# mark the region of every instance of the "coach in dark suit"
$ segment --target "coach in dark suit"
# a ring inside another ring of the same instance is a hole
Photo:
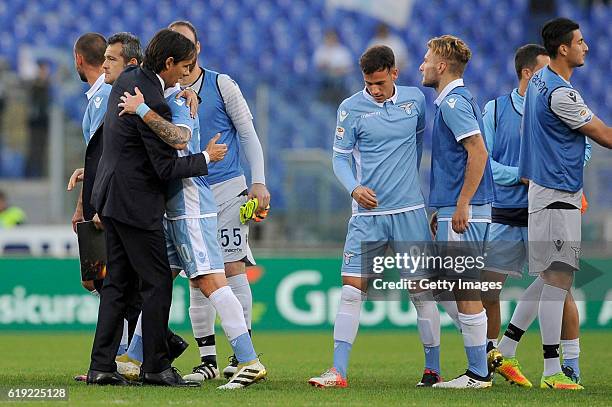
[[[92,352],[88,383],[101,384],[125,384],[125,380],[116,373],[115,355],[121,338],[121,329],[130,277],[137,272],[141,279],[143,348],[144,359],[140,372],[144,382],[165,385],[182,385],[186,384],[170,365],[166,338],[172,290],[172,276],[169,268],[162,222],[165,206],[166,182],[171,179],[207,175],[207,163],[203,153],[178,158],[176,151],[159,138],[137,115],[119,116],[120,97],[127,91],[132,92],[137,86],[143,94],[147,105],[165,120],[171,121],[171,114],[163,95],[164,88],[173,86],[178,80],[187,75],[196,55],[194,45],[181,34],[165,29],[157,33],[147,47],[142,67],[128,67],[116,81],[110,95],[105,119],[103,151],[93,189],[92,204],[101,217],[106,233],[108,273],[103,286],[96,331]]]

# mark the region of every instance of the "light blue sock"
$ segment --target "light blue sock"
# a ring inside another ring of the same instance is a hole
[[[256,354],[250,337],[248,331],[231,340],[230,343],[235,355],[239,363],[244,363],[252,361],[258,358]]]
[[[335,340],[334,343],[334,368],[341,374],[343,378],[347,378],[347,370],[350,353],[352,348],[352,344],[343,341],[339,341]]]
[[[143,349],[142,336],[134,334],[127,350],[128,357],[137,361],[141,363],[143,362]]]
[[[487,357],[486,348],[486,344],[479,346],[465,346],[465,349],[468,361],[468,369],[472,372],[480,376],[484,377],[488,377]]]
[[[425,369],[428,369],[434,371],[439,374],[441,373],[440,364],[440,346],[428,347],[424,346],[425,360]]]
[[[118,356],[122,355],[126,353],[128,348],[127,345],[123,344],[120,344],[118,348],[117,353]]]
[[[572,368],[573,369],[576,376],[580,377],[579,360],[579,358],[573,358],[571,359],[564,359],[563,362],[563,366],[567,366]]]

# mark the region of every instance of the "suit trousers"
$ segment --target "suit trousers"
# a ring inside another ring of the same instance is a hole
[[[165,240],[163,230],[145,230],[118,221],[109,217],[101,217],[105,228],[107,259],[107,272],[102,290],[95,336],[91,356],[90,369],[108,372],[116,371],[115,357],[121,338],[124,317],[135,288],[133,282],[136,275],[140,278],[142,305],[143,363],[141,367],[142,372],[153,373],[160,372],[170,367],[167,338],[169,313],[172,294],[172,276],[167,257]]]

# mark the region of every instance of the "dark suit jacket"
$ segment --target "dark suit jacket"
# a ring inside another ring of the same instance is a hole
[[[118,116],[120,98],[126,90],[133,94],[136,86],[143,94],[147,105],[165,119],[171,122],[171,112],[165,101],[161,84],[154,72],[137,66],[130,66],[124,70],[114,84],[109,99],[103,127],[103,149],[93,189],[92,204],[98,213],[135,227],[150,230],[162,228],[162,219],[165,208],[165,196],[167,180],[207,175],[207,167],[204,155],[200,154],[178,157],[177,152],[163,141],[136,115],[128,115]]]
[[[92,219],[96,212],[95,208],[92,206],[91,201],[92,193],[99,161],[102,153],[103,143],[103,125],[101,125],[90,140],[87,146],[86,151],[84,168],[83,193],[82,199],[83,205],[83,216],[86,221]]]

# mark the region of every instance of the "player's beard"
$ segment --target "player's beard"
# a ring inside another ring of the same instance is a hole
[[[78,73],[80,78],[82,81],[83,82],[88,82],[87,78],[83,72],[77,68],[77,73]]]
[[[437,88],[439,83],[439,81],[432,80],[426,81],[423,77],[422,84],[424,87]]]

